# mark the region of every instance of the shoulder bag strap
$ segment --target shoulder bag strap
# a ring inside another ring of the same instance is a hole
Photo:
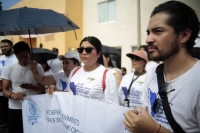
[[[103,92],[103,94],[106,88],[106,74],[108,70],[106,68],[103,74],[102,84]]]
[[[169,105],[168,98],[166,95],[163,99],[162,97],[162,103],[165,114],[170,125],[175,133],[185,133],[178,123],[175,121],[173,116],[171,112],[171,109]],[[159,90],[160,90],[163,83],[165,82],[163,72],[164,68],[164,64],[160,64],[156,69],[157,76],[158,86]]]
[[[77,67],[79,68],[75,68],[77,69],[73,72],[72,76],[79,70],[82,66]]]

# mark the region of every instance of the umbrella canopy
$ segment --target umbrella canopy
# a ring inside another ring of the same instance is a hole
[[[22,8],[18,8],[9,10],[1,11],[0,14],[0,34],[1,36],[10,35],[15,35],[34,34],[43,34],[48,33],[63,32],[78,29],[80,28],[75,24],[68,18],[65,15],[61,14],[49,9],[44,9],[30,8],[24,7]]]
[[[41,48],[34,48],[32,49],[33,53],[32,55],[33,55],[35,60],[38,61],[43,60],[41,59],[48,60],[53,59],[57,57],[57,54],[50,50]]]
[[[120,51],[119,51],[115,48],[103,45],[102,46],[102,52],[105,53],[105,52],[110,54],[121,55]]]

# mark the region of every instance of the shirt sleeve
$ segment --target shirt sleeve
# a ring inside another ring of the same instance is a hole
[[[53,73],[52,76],[54,77],[55,81],[58,81],[56,79],[60,78],[59,77],[59,73],[61,72],[56,72],[58,73]]]
[[[7,66],[3,69],[1,77],[3,79],[10,80],[11,70],[11,65]]]
[[[43,77],[45,75],[44,71],[41,65],[39,64],[38,63],[37,67],[39,74],[41,74]]]
[[[104,93],[104,102],[110,103],[113,104],[119,105],[118,89],[117,81],[116,80],[113,74],[109,71],[107,71],[106,76],[106,87]]]
[[[122,92],[121,94],[122,90],[122,85],[123,85],[127,75],[123,76],[123,77],[121,81],[120,85],[118,89],[118,93],[119,101],[120,106],[122,106],[123,102],[122,104],[123,101],[121,100],[122,98]]]
[[[147,108],[148,106],[149,101],[148,94],[148,81],[149,79],[148,76],[149,78],[148,74],[148,72],[145,80],[145,84],[142,95],[140,99],[144,106],[145,105]]]

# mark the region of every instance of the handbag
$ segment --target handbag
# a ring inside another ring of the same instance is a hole
[[[159,93],[160,96],[162,100],[163,109],[167,118],[168,121],[170,125],[175,133],[185,133],[178,123],[175,121],[173,116],[171,112],[171,109],[169,105],[167,94],[167,93],[166,91],[163,95],[163,93],[161,94]],[[156,69],[157,78],[159,91],[158,92],[162,89],[162,87],[161,89],[163,83],[165,83],[163,72],[164,68],[164,64],[160,64]]]

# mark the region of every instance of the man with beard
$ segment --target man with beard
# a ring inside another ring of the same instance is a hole
[[[164,67],[158,75],[161,74],[161,78],[165,81],[159,89],[158,87],[157,74],[154,72],[147,74],[152,76],[147,78],[145,90],[141,99],[144,104],[146,105],[148,112],[141,108],[137,107],[137,110],[131,110],[126,113],[124,122],[128,130],[135,133],[166,133],[177,132],[177,127],[182,128],[183,132],[192,133],[190,132],[200,133],[200,84],[199,80],[200,70],[199,72],[200,65],[200,61],[196,59],[191,56],[192,50],[195,43],[195,40],[198,36],[199,29],[198,20],[197,16],[194,10],[185,4],[181,2],[177,1],[168,1],[156,7],[153,11],[148,25],[147,32],[148,38],[147,36],[146,42],[148,45],[148,51],[152,60],[159,61],[163,61],[163,64],[160,65]],[[169,118],[165,116],[171,112],[174,119],[178,126],[174,127]],[[168,107],[169,105],[169,110],[167,111],[162,108]],[[168,100],[167,103],[162,102]],[[163,93],[165,97],[163,98]]]
[[[2,72],[4,67],[16,62],[17,62],[17,59],[15,55],[12,50],[13,46],[13,45],[12,41],[5,39],[1,41],[1,45],[0,46],[3,56],[0,57],[0,76]],[[8,112],[8,98],[3,97],[2,90],[2,80],[0,77],[0,101],[2,108],[4,112],[1,123],[5,125],[2,126],[2,128],[5,128],[7,125],[7,121],[6,123]]]

